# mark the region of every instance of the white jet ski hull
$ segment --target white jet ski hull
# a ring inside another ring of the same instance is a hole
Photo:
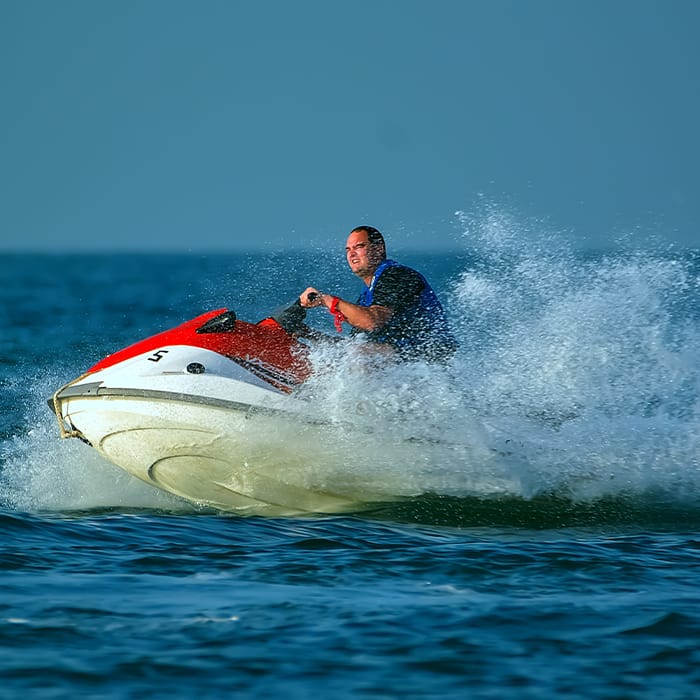
[[[333,493],[313,480],[310,467],[324,458],[324,444],[332,439],[332,428],[313,419],[310,405],[271,387],[231,361],[206,349],[178,346],[161,348],[163,362],[156,368],[146,362],[154,353],[144,353],[116,366],[87,375],[57,390],[52,403],[65,437],[80,437],[109,461],[143,481],[196,504],[243,513],[277,515],[344,512],[366,508],[365,502],[384,498],[356,492]],[[195,362],[208,369],[204,374],[189,374],[178,368]]]

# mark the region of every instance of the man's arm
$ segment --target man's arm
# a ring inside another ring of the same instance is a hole
[[[351,325],[363,331],[371,332],[380,328],[390,319],[394,312],[391,307],[380,305],[374,305],[366,307],[320,292],[313,288],[307,288],[300,297],[302,306],[306,308],[325,306],[330,310],[333,305],[335,299],[338,299],[334,309],[340,312]]]

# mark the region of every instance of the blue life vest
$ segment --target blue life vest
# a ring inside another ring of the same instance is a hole
[[[442,306],[433,290],[423,275],[416,271],[387,258],[378,267],[369,286],[365,287],[357,302],[361,306],[368,307],[372,305],[376,284],[383,272],[390,267],[397,267],[409,270],[420,278],[423,284],[423,289],[417,301],[403,310],[394,313],[387,323],[377,330],[364,333],[368,340],[374,342],[391,344],[404,359],[446,360],[454,353],[458,344],[450,329]]]

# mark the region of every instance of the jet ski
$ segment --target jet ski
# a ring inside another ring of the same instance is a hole
[[[237,319],[235,312],[224,308],[210,311],[173,328],[140,341],[102,359],[79,377],[59,388],[48,402],[57,416],[61,438],[79,438],[111,462],[144,482],[199,505],[241,513],[279,515],[350,512],[361,509],[373,498],[352,488],[335,488],[314,477],[312,471],[294,464],[302,459],[311,460],[332,437],[332,427],[317,418],[310,403],[294,394],[311,374],[310,348],[294,334],[306,314],[298,301],[256,324]]]

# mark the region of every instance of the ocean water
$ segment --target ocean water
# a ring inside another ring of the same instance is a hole
[[[109,352],[208,310],[228,306],[246,320],[260,320],[310,284],[352,299],[359,291],[340,253],[162,255],[0,255],[0,398],[0,697],[67,698],[279,697],[392,698],[696,698],[700,692],[700,259],[696,253],[665,248],[638,250],[626,243],[607,253],[576,253],[555,237],[524,235],[518,223],[496,215],[475,223],[464,215],[465,249],[452,255],[392,255],[421,269],[438,288],[462,343],[452,367],[438,373],[418,365],[359,375],[341,354],[314,356],[323,371],[307,387],[322,414],[338,419],[343,458],[313,463],[326,479],[353,479],[402,498],[358,514],[296,518],[243,517],[195,507],[134,480],[75,440],[62,441],[45,399]],[[419,437],[414,450],[398,455],[386,448],[387,436]],[[342,415],[362,405],[366,430],[342,428]],[[305,463],[305,453],[274,453],[280,469]],[[353,445],[366,448],[369,440],[373,460],[353,460]],[[318,311],[311,322],[332,333],[329,316]],[[477,447],[468,453],[454,447],[466,440]]]

